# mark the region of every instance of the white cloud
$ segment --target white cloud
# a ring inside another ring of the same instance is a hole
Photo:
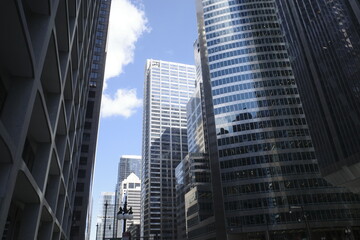
[[[107,81],[111,78],[118,76],[123,72],[123,68],[128,64],[133,62],[134,56],[135,45],[138,39],[146,32],[150,32],[150,28],[144,10],[143,6],[139,0],[112,0],[109,24],[109,29],[106,64],[104,82],[104,92],[107,88]],[[114,97],[107,94],[103,94],[102,107],[102,117],[107,117],[117,115],[128,117],[135,113],[136,109],[141,105],[142,100],[136,97],[136,89],[129,90],[123,89],[118,89]]]
[[[134,114],[136,112],[137,108],[141,107],[142,103],[142,100],[137,98],[136,93],[136,89],[129,89],[131,90],[123,89],[118,89],[115,94],[114,98],[113,98],[106,94],[104,94],[102,99],[101,116],[103,117],[118,116],[122,116],[127,118]]]
[[[145,13],[143,9],[140,5],[136,6],[129,0],[113,0],[111,8],[109,23],[108,50],[105,71],[105,81],[112,77],[116,77],[123,72],[123,67],[133,61],[135,46],[135,44],[144,32],[150,31]]]

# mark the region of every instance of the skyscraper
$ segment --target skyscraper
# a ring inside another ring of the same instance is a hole
[[[157,60],[148,60],[146,64],[144,90],[143,138],[142,161],[142,197],[141,224],[142,236],[146,237],[158,235],[158,239],[176,239],[175,173],[175,168],[187,153],[186,120],[186,105],[190,96],[193,92],[195,84],[195,70],[194,66]]]
[[[116,191],[118,192],[118,196],[120,196],[121,188],[121,182],[125,179],[132,173],[134,173],[137,177],[141,178],[141,156],[131,155],[124,155],[120,157],[120,158],[118,166],[118,171],[117,184]],[[117,198],[120,199],[121,201],[121,198]]]
[[[211,176],[214,204],[214,214],[216,222],[216,239],[237,239],[241,238],[276,239],[283,237],[294,239],[303,237],[319,239],[323,237],[342,236],[346,227],[358,225],[359,211],[359,196],[334,187],[321,178],[305,117],[290,63],[284,38],[278,19],[274,0],[197,0],[197,11],[205,103],[206,123],[208,135]],[[354,227],[352,232],[358,237],[359,229]]]
[[[209,147],[207,143],[206,121],[204,105],[204,100],[200,54],[199,42],[195,40],[194,47],[194,51],[196,71],[196,81],[195,90],[187,105],[187,122],[188,154],[180,163],[176,168],[176,187],[177,197],[178,240],[185,239],[195,239],[200,236],[207,240],[215,237],[214,216],[213,211],[210,167],[207,152]]]
[[[102,192],[101,195],[101,199],[102,205],[101,213],[97,216],[98,220],[98,227],[96,235],[99,239],[103,239],[104,236],[106,240],[114,237],[114,231],[113,231],[116,226],[117,222],[117,209],[115,209],[115,193],[113,192]]]
[[[105,41],[107,26],[107,17],[110,1],[87,1],[83,0],[51,1],[1,1],[0,6],[0,25],[2,33],[0,48],[0,153],[0,234],[2,239],[83,239],[87,237],[89,222],[89,199],[93,166],[99,107],[101,92],[104,57],[100,58],[98,85],[100,89],[95,99],[92,92],[91,71],[93,71],[92,60],[98,51],[103,56],[105,51],[104,45],[97,49],[97,35],[100,19],[104,17],[102,32]],[[92,122],[91,128],[86,122]],[[81,158],[86,156],[86,162]],[[90,127],[91,131],[84,130]]]
[[[123,181],[132,173],[133,173],[139,178],[141,178],[141,156],[133,155],[124,155],[120,157],[120,158],[118,166],[118,173],[115,194],[116,194],[115,199],[116,208],[118,209],[120,206],[122,199],[122,181]],[[115,229],[114,230],[114,236],[118,236],[121,237],[122,235],[122,224],[117,224],[117,228]]]
[[[95,24],[96,28],[92,31],[95,37],[92,47],[92,58],[87,61],[91,62],[89,81],[89,88],[88,92],[85,116],[85,120],[80,151],[80,156],[78,172],[76,182],[76,189],[75,202],[73,212],[73,221],[71,233],[71,240],[80,240],[84,239],[83,233],[85,232],[85,240],[90,237],[91,214],[92,185],[95,161],[99,121],[99,117],[102,93],[106,55],[106,43],[111,1],[109,0],[101,0]]]
[[[336,185],[346,187],[354,192],[360,193],[360,77],[360,45],[359,2],[342,0],[327,1],[323,0],[315,1],[279,1],[277,3],[285,35],[288,42],[290,56],[295,78],[303,103],[321,172],[326,179]]]

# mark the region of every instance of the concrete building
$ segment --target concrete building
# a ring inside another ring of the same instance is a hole
[[[89,230],[90,204],[89,199],[94,159],[98,116],[101,93],[103,64],[105,51],[104,44],[97,49],[96,45],[100,39],[95,39],[101,24],[104,43],[106,39],[107,17],[110,1],[65,0],[61,1],[24,1],[17,0],[0,2],[0,27],[2,34],[0,49],[0,193],[0,235],[2,240],[17,239],[87,239]],[[93,96],[91,76],[96,52],[100,53],[96,97]]]
[[[96,21],[96,28],[93,33],[96,36],[92,46],[92,57],[90,61],[91,63],[89,81],[89,86],[85,115],[85,120],[80,151],[80,156],[78,172],[76,182],[76,191],[73,215],[74,216],[72,225],[71,236],[71,240],[84,240],[84,235],[83,234],[85,231],[85,239],[90,238],[90,233],[92,205],[90,201],[92,198],[92,186],[94,171],[98,132],[100,108],[102,95],[106,53],[106,48],[108,24],[110,12],[111,0],[101,0],[99,12]]]
[[[215,239],[287,239],[310,238],[317,239],[334,237],[346,239],[344,230],[351,226],[353,237],[359,238],[359,196],[348,192],[342,188],[333,187],[321,177],[312,143],[287,50],[276,9],[275,0],[249,0],[243,1],[221,0],[197,0],[197,9],[199,41],[203,79],[206,122],[208,136],[209,156],[216,234]]]
[[[158,60],[148,60],[145,69],[144,98],[143,131],[142,162],[142,196],[141,225],[142,236],[147,237],[158,235],[158,239],[176,239],[176,213],[175,168],[186,155],[188,150],[187,145],[186,129],[187,125],[186,114],[186,105],[190,97],[194,90],[195,82],[195,66]]]
[[[127,207],[128,209],[132,208],[133,214],[132,213],[133,218],[126,221],[126,229],[124,230],[128,231],[130,225],[140,225],[141,205],[141,181],[138,176],[133,173],[131,173],[127,178],[122,181],[121,186],[122,184],[120,195],[122,200],[121,201],[120,206],[124,206],[125,196],[126,194],[127,203]],[[120,221],[119,225],[121,226],[121,231],[117,232],[119,237],[123,231],[123,220],[118,220]]]
[[[355,193],[360,193],[360,79],[360,46],[359,1],[343,0],[327,1],[323,0],[315,1],[281,1],[276,1],[278,7],[283,29],[287,40],[294,74],[303,103],[321,172],[325,179],[335,185],[346,187]]]

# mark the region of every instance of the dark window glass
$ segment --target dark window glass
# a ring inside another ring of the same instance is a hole
[[[82,145],[81,150],[82,153],[88,153],[89,151],[89,145]]]
[[[83,197],[75,197],[74,205],[77,206],[81,206],[83,201]]]
[[[89,141],[90,139],[90,133],[83,133],[83,140],[85,141]]]
[[[80,157],[80,165],[86,165],[87,163],[87,157]]]
[[[86,171],[82,169],[81,168],[78,172],[78,178],[85,178],[86,174]]]
[[[28,138],[26,138],[24,146],[24,151],[23,149],[22,157],[27,166],[31,172],[34,164],[35,158],[35,153]]]
[[[91,122],[85,122],[84,128],[87,129],[91,129]]]
[[[91,118],[93,114],[94,104],[94,102],[92,101],[88,101],[86,113],[86,118]]]
[[[2,81],[1,80],[0,78],[0,113],[3,107],[7,96],[7,92],[5,87]]]
[[[83,192],[84,190],[84,183],[77,183],[76,187],[76,191],[79,192]]]
[[[89,91],[89,97],[91,98],[95,98],[95,93],[96,95],[95,91]]]

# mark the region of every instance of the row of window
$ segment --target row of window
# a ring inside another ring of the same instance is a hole
[[[217,2],[220,0],[214,0],[207,2],[203,3],[204,9],[204,13],[211,11],[215,9],[223,8],[224,7],[228,7],[234,5],[241,4],[241,5],[244,9],[246,5],[244,4],[249,3],[254,3],[254,1],[263,2],[271,2],[271,0],[238,0],[226,1],[222,3],[214,5],[215,6],[205,7],[206,6]],[[258,4],[252,6],[255,8],[262,8],[260,7],[264,5]],[[238,10],[240,10],[239,8]]]
[[[285,192],[286,190],[285,185],[287,181],[279,181],[263,182],[263,181],[258,183],[242,184],[244,185],[237,184],[233,186],[224,187],[223,192],[224,196],[240,196],[244,194],[253,194],[262,193]],[[317,188],[333,188],[333,186],[328,183],[322,178],[314,178],[310,179],[306,179],[295,180],[293,181],[298,181],[298,187],[297,189],[301,190],[305,190]]]
[[[306,122],[305,118],[287,118],[283,119],[277,119],[267,120],[256,122],[252,122],[234,125],[232,126],[223,127],[219,129],[217,129],[217,135],[221,135],[236,132],[247,131],[266,128],[271,128],[289,126],[306,126]]]
[[[255,37],[263,38],[268,36],[271,37],[278,37],[282,36],[282,34],[281,30],[260,30],[262,31],[258,31],[243,33],[235,35],[232,35],[225,37],[220,38],[213,40],[207,42],[207,46],[217,45],[223,43],[238,40],[249,38],[257,38]]]
[[[309,174],[319,173],[319,169],[317,164],[301,164],[299,165],[289,165],[283,166],[267,167],[261,168],[247,169],[229,172],[221,174],[223,182],[235,181],[243,179],[269,178],[294,175]],[[290,186],[286,185],[286,188],[291,188]],[[297,186],[293,185],[293,186],[294,189]],[[289,185],[290,183],[292,181],[289,181]]]
[[[271,53],[249,56],[247,55],[243,57],[235,58],[229,60],[217,62],[209,65],[210,70],[214,70],[213,69],[225,67],[233,65],[238,64],[253,62],[262,61],[277,60],[288,59],[288,57],[286,53],[277,53],[271,52]],[[236,54],[240,53],[244,51],[251,50],[249,49],[241,49],[243,50],[239,50],[226,53],[222,55],[227,55],[226,57]]]
[[[216,105],[232,102],[244,100],[249,99],[259,98],[263,97],[282,96],[294,95],[298,94],[298,92],[297,88],[288,88],[286,89],[283,88],[279,89],[275,89],[258,91],[241,93],[218,98],[213,99],[213,104]]]
[[[211,78],[221,77],[220,76],[242,72],[267,69],[278,68],[290,68],[290,62],[288,61],[276,61],[274,62],[266,62],[262,63],[250,64],[247,65],[234,67],[218,71],[213,72],[210,74]]]
[[[259,17],[246,18],[238,19],[227,22],[225,22],[205,28],[206,32],[210,32],[216,30],[224,28],[231,27],[232,28],[228,29],[219,31],[206,35],[207,40],[216,37],[225,35],[231,33],[239,32],[243,32],[253,30],[264,29],[275,28],[275,29],[279,28],[279,23],[264,23],[268,21],[272,22],[277,20],[276,16],[263,16]],[[252,12],[256,12],[256,15],[271,14],[275,14],[275,10],[257,10]],[[247,16],[249,12],[244,12],[237,14],[232,14],[233,19],[239,17],[235,15],[242,15]],[[244,26],[238,26],[242,24],[249,24]],[[258,24],[254,24],[250,25],[249,23],[260,23]],[[249,14],[253,16],[255,14]],[[239,27],[233,27],[231,26],[237,26]]]
[[[258,53],[257,48],[247,48],[246,52],[240,52],[234,51],[234,53],[230,52],[221,53],[217,55],[211,55],[217,52],[221,52],[230,49],[237,49],[241,47],[255,45],[253,46],[263,45],[267,45],[275,43],[283,43],[284,41],[282,37],[273,37],[271,38],[264,38],[247,40],[237,41],[232,43],[226,44],[219,46],[208,48],[209,58],[209,62],[210,62],[230,56],[235,56],[236,52],[237,54],[236,55],[243,54],[256,53],[257,51]],[[278,44],[277,48],[280,49],[276,52],[282,51],[286,52],[285,47],[286,46],[281,45],[279,46]]]
[[[231,20],[235,18],[239,18],[243,17],[261,15],[276,15],[275,11],[273,7],[269,8],[271,9],[259,8],[257,10],[249,12],[248,11],[246,12],[232,11],[232,14],[227,14],[220,17],[214,18],[205,21],[205,26],[212,25],[210,24],[221,22],[227,20]],[[256,20],[253,18],[241,19],[241,23],[243,24],[248,23],[247,19],[249,19],[251,23],[252,22],[257,22],[274,21],[273,17],[269,18],[265,16],[261,21],[261,16],[260,19]]]
[[[225,146],[231,144],[239,144],[237,143],[256,141],[270,139],[286,138],[291,137],[300,137],[309,136],[309,132],[308,129],[288,129],[286,130],[271,131],[265,132],[260,132],[234,136],[218,139],[218,146]]]
[[[271,2],[269,3],[260,3],[246,4],[242,4],[239,6],[234,7],[226,8],[210,13],[204,14],[204,18],[207,19],[215,17],[223,14],[231,16],[233,14],[224,14],[227,13],[239,12],[243,10],[254,9],[255,9],[274,8],[274,4]]]
[[[312,148],[313,146],[312,141],[310,140],[294,140],[290,141],[285,141],[269,143],[256,144],[231,148],[220,150],[219,151],[219,157],[225,157],[243,154],[254,153],[269,151],[288,150],[295,149]]]
[[[251,165],[260,164],[283,162],[289,162],[307,160],[314,160],[316,159],[315,154],[313,151],[300,151],[302,152],[286,153],[282,153],[276,154],[255,156],[249,157],[238,158],[224,161],[221,161],[220,164],[221,169],[234,168],[242,166],[247,166]]]
[[[215,108],[214,110],[214,114],[217,115],[219,114],[231,112],[238,111],[246,109],[252,109],[264,107],[282,106],[293,105],[300,105],[300,99],[298,98],[280,98],[280,99],[260,100],[249,102],[239,103],[222,107]]]
[[[212,90],[212,95],[215,96],[228,93],[241,91],[250,89],[252,90],[257,88],[276,87],[291,87],[296,86],[295,81],[292,77],[291,79],[288,78],[284,79],[271,79],[260,81],[253,81],[245,83],[235,84],[228,86],[223,87]],[[242,81],[241,75],[230,77],[229,81],[233,82]],[[221,85],[226,84],[221,82],[220,86]],[[218,81],[213,81],[214,84]],[[297,90],[293,90],[295,92],[297,93]],[[216,86],[212,86],[214,87],[218,86],[217,84]]]
[[[303,218],[301,211],[291,213],[287,211],[274,214],[266,215],[263,214],[259,215],[237,216],[227,218],[228,225],[234,227],[241,227],[244,225],[262,225],[269,224],[273,225],[278,224],[297,223],[301,222]],[[307,217],[308,221],[312,222],[337,221],[353,221],[356,219],[360,219],[360,209],[327,209],[325,210],[311,210],[307,211]]]
[[[277,207],[285,207],[289,205],[296,205],[301,204],[306,202],[306,205],[313,204],[322,204],[327,203],[336,204],[334,203],[343,204],[360,203],[360,199],[359,195],[352,194],[338,193],[323,193],[319,194],[292,195],[284,197],[259,198],[253,199],[224,202],[225,210],[230,211],[234,211],[254,209],[260,209],[265,208],[265,209]]]

